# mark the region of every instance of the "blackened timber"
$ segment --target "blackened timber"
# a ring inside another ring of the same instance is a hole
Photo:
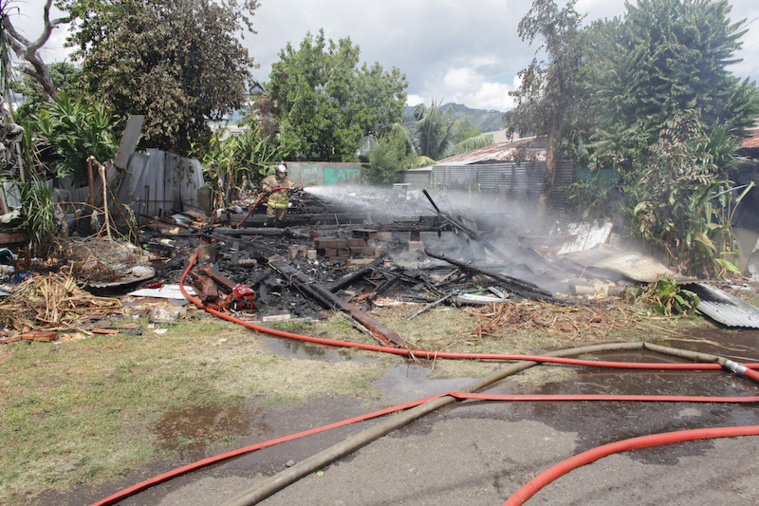
[[[216,233],[232,237],[236,237],[249,235],[270,236],[279,236],[292,237],[292,232],[287,228],[262,228],[243,228],[221,227],[215,229]]]
[[[452,225],[466,234],[473,240],[484,247],[503,260],[507,260],[503,253],[488,241],[481,237],[480,234],[471,228],[465,225],[460,221],[445,213],[440,210],[425,188],[422,191],[440,217],[448,222]]]
[[[441,253],[425,249],[425,253],[434,258],[448,262],[462,270],[484,275],[498,281],[503,284],[506,289],[522,297],[532,299],[543,300],[547,302],[558,303],[567,303],[564,301],[554,298],[553,294],[532,283],[503,274],[483,269],[460,260],[456,260]]]
[[[391,330],[357,307],[341,299],[326,288],[312,281],[304,274],[294,268],[284,261],[270,258],[269,265],[304,294],[312,298],[325,307],[331,309],[340,309],[370,335],[384,346],[391,346],[408,348],[408,344],[396,332]]]
[[[374,299],[379,296],[380,296],[386,292],[401,279],[401,276],[397,274],[390,274],[383,282],[379,284],[373,292],[371,298]]]
[[[328,285],[326,289],[334,293],[363,277],[369,272],[375,268],[378,267],[384,263],[384,258],[378,258],[369,264],[349,273]]]

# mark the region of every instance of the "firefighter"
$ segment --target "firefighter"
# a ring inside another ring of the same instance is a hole
[[[286,220],[287,211],[289,204],[289,189],[280,190],[272,191],[268,198],[267,205],[267,216],[274,219],[273,222],[274,226],[278,226],[280,222]],[[286,164],[282,163],[276,166],[275,174],[267,177],[262,180],[261,185],[263,190],[268,192],[275,188],[282,187],[298,188],[294,181],[287,177],[287,169]]]

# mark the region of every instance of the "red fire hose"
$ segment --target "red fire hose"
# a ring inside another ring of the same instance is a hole
[[[272,193],[272,192],[287,189],[293,189],[288,186],[283,186],[281,187],[277,187],[267,191],[261,194],[256,201],[249,211],[242,220],[238,223],[236,225],[238,228],[244,223],[257,207],[264,198]]]
[[[181,475],[221,461],[282,443],[358,422],[375,418],[417,406],[441,397],[449,396],[461,400],[470,400],[508,402],[606,401],[723,403],[750,403],[759,402],[759,396],[743,397],[670,396],[636,395],[600,395],[586,394],[552,395],[485,394],[458,392],[449,392],[406,403],[304,431],[248,446],[203,459],[169,471],[122,490],[106,498],[92,504],[92,506],[110,505],[143,490]],[[535,493],[541,487],[560,476],[558,475],[537,487],[524,500]],[[524,486],[520,491],[548,473],[548,470]],[[589,461],[565,469],[562,474],[589,462]],[[629,448],[624,448],[616,451],[622,451]]]
[[[434,359],[493,360],[506,361],[532,361],[540,363],[546,363],[607,368],[672,370],[715,370],[727,368],[717,363],[636,363],[589,360],[535,355],[480,353],[461,353],[419,350],[411,350],[313,337],[264,327],[215,310],[206,306],[198,299],[190,295],[184,287],[184,281],[197,259],[197,252],[191,259],[179,282],[180,289],[186,298],[199,308],[226,320],[266,334],[329,346],[351,348],[380,352],[415,358]],[[759,368],[759,364],[739,364],[731,362],[737,366],[733,372],[740,373],[759,383],[759,373],[751,369]],[[640,343],[633,345],[644,349],[654,349],[653,345]],[[658,351],[664,351],[663,347],[656,347]],[[712,361],[717,362],[717,357]]]
[[[689,430],[656,434],[629,439],[605,445],[589,450],[564,461],[543,472],[522,487],[504,503],[504,506],[516,506],[522,504],[544,486],[572,470],[614,453],[630,450],[678,442],[702,439],[755,435],[759,435],[759,426],[744,426],[742,427],[726,427]]]
[[[677,396],[611,395],[500,395],[452,392],[423,399],[268,441],[228,452],[186,465],[150,479],[121,491],[93,504],[93,506],[112,504],[149,487],[183,474],[220,461],[298,438],[406,409],[446,396],[462,399],[496,401],[628,401],[651,402],[711,402],[742,403],[759,402],[759,397],[699,397]],[[504,354],[484,354],[433,352],[422,350],[408,350],[311,337],[262,327],[239,319],[204,306],[202,302],[188,294],[183,283],[197,258],[195,253],[180,279],[180,289],[186,297],[198,307],[222,318],[270,335],[334,346],[350,347],[405,356],[429,358],[475,359],[521,361],[613,368],[640,369],[677,369],[686,370],[723,368],[759,382],[759,373],[750,369],[759,367],[756,363],[744,365],[724,360],[720,363],[704,364],[664,364],[628,363],[573,359],[562,357]],[[703,429],[636,438],[628,441],[641,445],[627,447],[624,441],[604,446],[577,456],[543,473],[524,486],[504,504],[521,504],[546,484],[572,469],[593,461],[611,453],[669,442],[710,437],[724,437],[759,434],[759,426],[718,429]],[[686,434],[685,438],[659,441],[661,436],[676,437],[669,434]],[[709,434],[713,433],[722,435],[689,436],[690,433]],[[754,432],[738,433],[741,429],[750,429]]]

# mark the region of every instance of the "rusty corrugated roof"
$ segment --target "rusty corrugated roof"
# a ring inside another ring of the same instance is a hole
[[[527,137],[521,139],[497,143],[463,154],[453,156],[436,162],[436,165],[462,165],[492,161],[497,162],[513,162],[519,147],[527,147],[536,141],[535,137]],[[534,158],[540,160],[545,159],[545,153],[542,145],[536,150],[531,150]]]
[[[753,136],[748,138],[744,138],[742,141],[742,148],[759,148],[759,128],[755,128],[750,130],[753,134]]]
[[[621,273],[630,279],[641,282],[653,282],[662,276],[675,276],[674,272],[656,260],[640,253],[623,251],[611,245],[603,244],[588,250],[564,254],[563,256],[584,267],[592,267],[610,270]]]

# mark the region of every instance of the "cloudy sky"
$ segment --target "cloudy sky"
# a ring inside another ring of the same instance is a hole
[[[525,0],[479,0],[470,4],[456,0],[384,0],[380,2],[357,2],[353,0],[260,0],[260,7],[255,13],[254,24],[258,34],[247,35],[244,42],[260,67],[254,74],[258,81],[267,82],[272,63],[279,59],[278,53],[288,42],[297,47],[308,31],[315,33],[322,27],[327,38],[335,40],[349,36],[352,42],[360,47],[362,60],[368,63],[379,62],[386,70],[396,66],[407,75],[409,104],[434,101],[462,103],[473,108],[507,111],[512,105],[508,92],[514,88],[517,73],[531,61],[535,50],[517,37],[517,24],[530,8],[530,2]],[[759,80],[759,0],[731,0],[733,21],[746,19],[748,32],[743,39],[743,49],[736,55],[744,61],[733,66],[732,71],[739,76]],[[15,0],[21,12],[12,19],[31,38],[36,38],[40,32],[43,0]],[[622,15],[625,11],[624,0],[579,0],[575,9],[588,15],[585,22]],[[65,27],[57,30],[41,54],[48,62],[65,59]]]

